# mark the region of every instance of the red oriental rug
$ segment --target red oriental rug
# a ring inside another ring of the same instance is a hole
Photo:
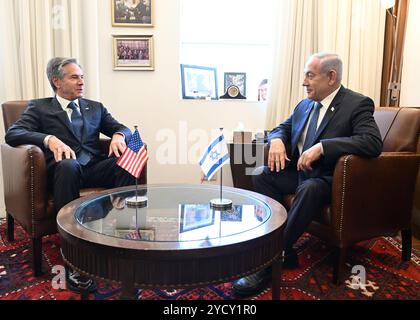
[[[413,250],[411,262],[401,262],[401,242],[395,238],[383,237],[360,243],[349,250],[346,267],[350,276],[341,286],[332,285],[332,249],[315,237],[305,234],[299,240],[296,246],[298,250],[300,267],[295,270],[284,270],[281,294],[281,300],[374,300],[395,299],[420,300],[420,255],[418,251]],[[30,264],[31,258],[29,238],[18,225],[15,229],[15,241],[10,243],[6,240],[5,231],[5,222],[3,218],[0,222],[0,300],[67,300],[80,299],[79,295],[70,291],[62,289],[53,289],[52,282],[54,274],[46,272],[42,277],[34,278]],[[194,289],[166,290],[140,290],[139,300],[226,300],[237,299],[231,293],[231,282]],[[60,243],[58,234],[44,237],[43,244],[43,267],[44,271],[63,264],[59,249]],[[121,291],[118,285],[100,281],[97,292],[90,295],[88,299],[105,300],[119,299]],[[269,286],[261,293],[249,299],[255,300],[266,300],[271,299],[271,290]],[[357,281],[357,276],[363,276],[363,267],[365,271],[365,281]]]

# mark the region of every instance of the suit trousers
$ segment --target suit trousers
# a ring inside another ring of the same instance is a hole
[[[120,187],[135,184],[135,178],[130,174],[116,164],[118,158],[113,157],[90,164],[86,166],[81,165],[77,160],[71,159],[65,159],[49,167],[48,174],[53,193],[55,206],[57,211],[71,201],[79,197],[81,188],[93,188],[97,187],[110,188]]]
[[[287,221],[284,233],[284,249],[287,255],[292,249],[293,245],[306,230],[313,219],[321,214],[322,208],[331,202],[332,178],[328,177],[307,178],[304,172],[298,172],[291,166],[279,172],[271,172],[268,166],[256,169],[262,174],[257,175],[253,175],[253,183],[256,191],[282,203],[285,195],[290,194],[294,194],[294,200],[288,212]]]

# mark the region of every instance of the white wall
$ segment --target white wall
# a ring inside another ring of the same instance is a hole
[[[115,28],[111,26],[110,7],[108,1],[99,1],[101,14],[99,19],[100,41],[100,71],[100,93],[102,102],[107,106],[116,118],[132,128],[135,124],[139,125],[139,129],[143,140],[147,143],[151,155],[148,165],[148,178],[150,183],[200,183],[201,172],[199,167],[195,163],[185,164],[185,153],[197,142],[184,140],[183,127],[188,127],[187,133],[192,134],[191,129],[203,129],[210,139],[211,131],[223,127],[229,132],[236,128],[239,122],[244,122],[245,128],[252,131],[263,130],[265,122],[265,107],[257,102],[235,101],[220,101],[184,100],[180,99],[179,22],[179,1],[155,1],[154,28]],[[153,34],[155,47],[155,71],[112,71],[112,34],[124,35],[133,34],[139,35],[148,34]],[[175,164],[160,164],[156,158],[159,147],[166,141],[157,141],[158,133],[166,133],[162,130],[175,132],[177,158]],[[209,140],[204,140],[202,144],[202,150]],[[230,140],[231,136],[227,134],[226,138]],[[229,178],[226,182],[230,184]]]
[[[420,48],[420,38],[418,32],[420,28],[420,21],[418,18],[418,13],[420,13],[420,0],[411,0],[409,4],[409,12],[407,24],[406,36],[404,50],[404,55],[402,72],[400,106],[413,106],[420,107],[420,96],[418,93],[419,90],[418,77],[420,73],[420,60],[419,56]]]
[[[197,155],[209,141],[211,132],[217,131],[219,127],[224,127],[226,131],[226,139],[231,139],[229,132],[236,128],[239,122],[243,123],[246,129],[254,132],[264,130],[265,118],[265,107],[257,102],[237,101],[193,101],[180,99],[179,31],[179,0],[155,1],[154,28],[116,28],[111,26],[111,7],[108,1],[99,1],[99,44],[92,43],[92,46],[98,45],[100,54],[100,94],[101,100],[116,118],[131,128],[138,124],[142,138],[148,145],[150,156],[148,164],[148,183],[186,183],[199,184],[201,176],[200,167],[195,163],[188,163],[185,158],[186,153],[197,143],[197,137],[190,136],[191,141],[182,138],[192,134],[191,129],[202,129],[208,139],[201,140],[202,148],[196,150]],[[123,35],[137,35],[150,34],[154,35],[155,53],[155,71],[112,71],[112,34]],[[161,141],[157,139],[159,133],[164,134],[170,132],[174,133],[173,139],[177,141],[174,149],[177,154],[175,164],[160,164],[156,157],[156,152],[167,140]],[[226,165],[224,172],[224,184],[232,185],[230,171]],[[3,196],[0,196],[0,216],[5,215]],[[89,87],[89,74],[86,74],[86,86]],[[2,178],[0,181],[0,194],[3,194]]]

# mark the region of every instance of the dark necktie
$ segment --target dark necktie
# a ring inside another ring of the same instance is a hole
[[[314,109],[312,113],[312,116],[309,123],[302,151],[302,153],[311,147],[314,143],[319,115],[320,109],[322,106],[322,104],[318,102],[316,103],[315,104]]]
[[[68,108],[72,109],[71,120],[73,131],[78,139],[80,140],[82,139],[83,125],[83,120],[81,115],[75,103],[73,102],[71,102],[68,106]]]
[[[78,109],[76,104],[72,101],[68,106],[68,108],[72,109],[71,120],[73,131],[76,136],[80,141],[82,140],[83,128],[83,119],[81,114]],[[81,145],[80,151],[76,154],[77,158],[77,160],[80,164],[85,165],[90,161],[90,157],[89,152],[85,151]]]

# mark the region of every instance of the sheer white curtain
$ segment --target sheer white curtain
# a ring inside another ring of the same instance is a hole
[[[49,59],[55,56],[75,57],[79,59],[89,80],[88,95],[93,98],[99,98],[98,33],[98,0],[0,0],[0,20],[3,26],[0,30],[0,71],[2,80],[0,84],[0,102],[9,100],[28,99],[51,96],[52,92],[45,73],[46,65]]]
[[[343,84],[347,87],[371,97],[379,105],[382,67],[385,20],[385,11],[381,6],[379,0],[283,0],[278,2],[277,33],[276,33],[273,69],[267,112],[266,128],[271,129],[289,116],[296,104],[306,96],[302,86],[304,65],[308,57],[313,53],[323,51],[336,52],[341,56],[344,65]]]

